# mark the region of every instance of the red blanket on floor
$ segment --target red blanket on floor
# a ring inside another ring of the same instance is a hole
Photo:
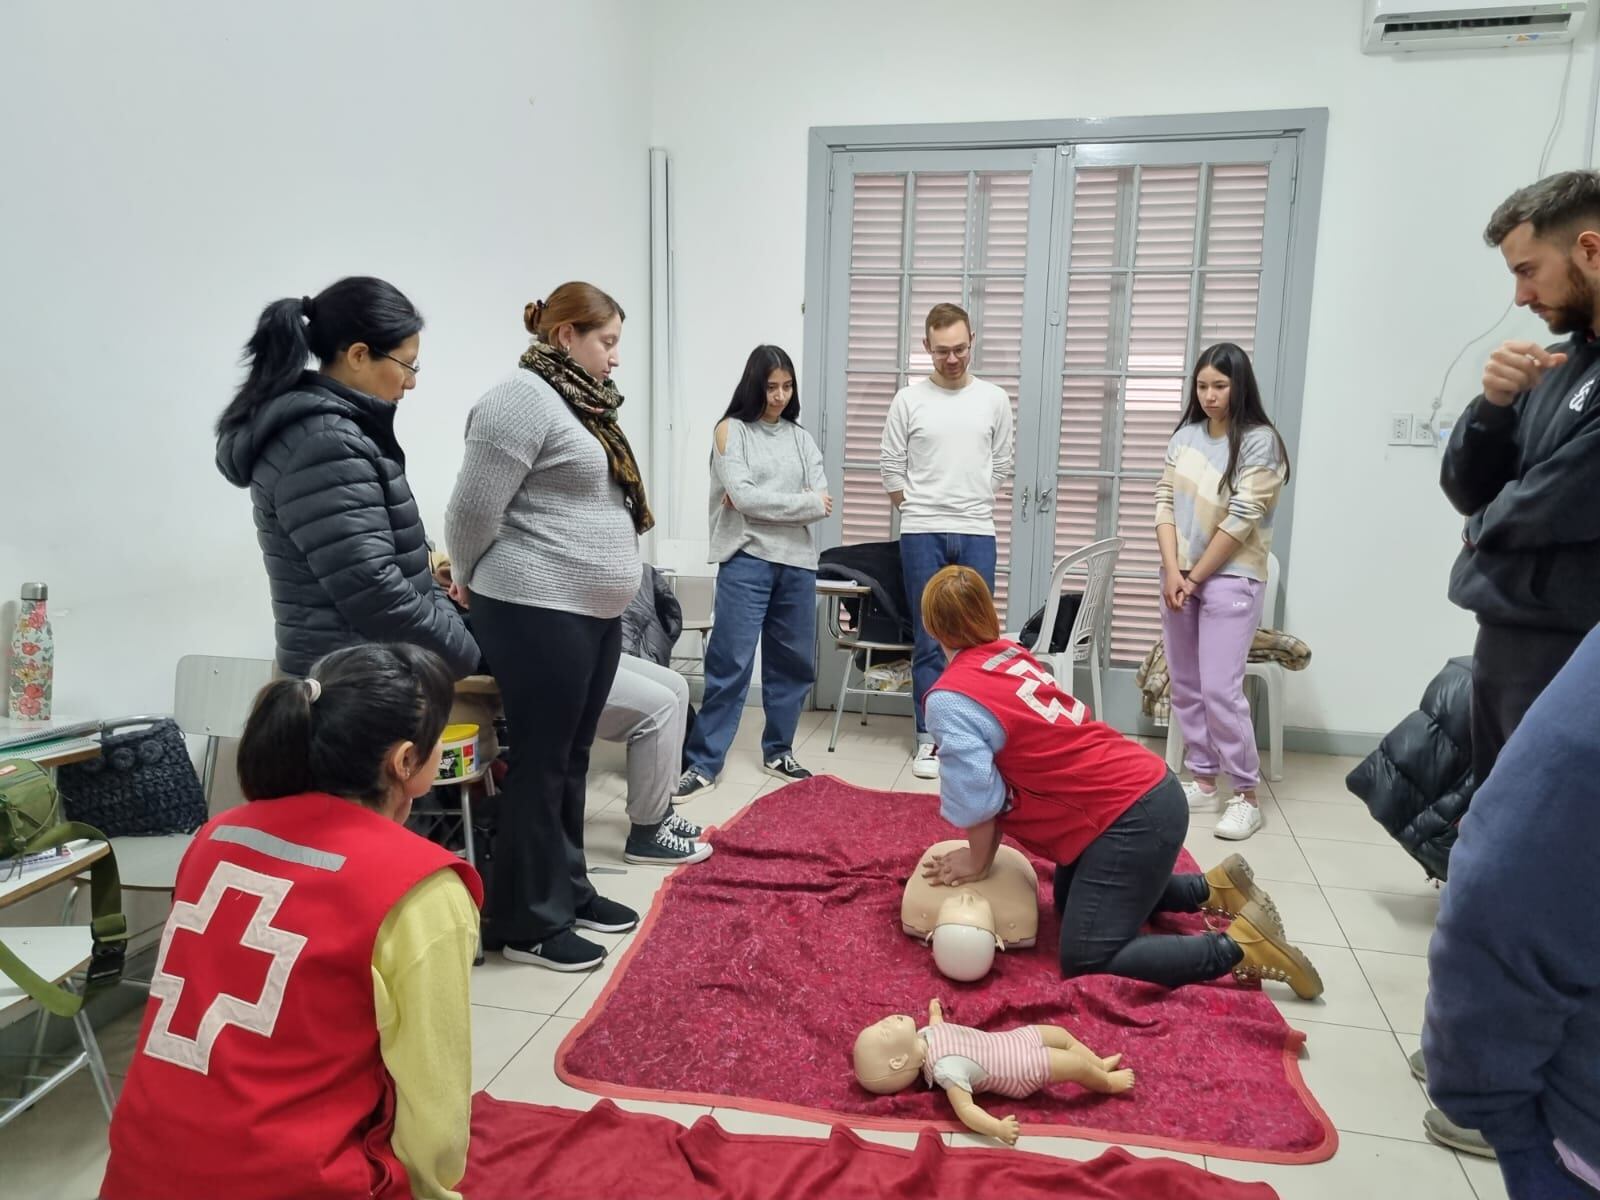
[[[864,1141],[848,1130],[836,1127],[829,1138],[730,1135],[708,1117],[688,1129],[667,1118],[627,1112],[604,1100],[588,1112],[499,1101],[482,1094],[475,1097],[468,1171],[461,1189],[467,1200],[624,1200],[795,1200],[800,1197],[833,1200],[957,1200],[985,1196],[1016,1200],[1272,1200],[1277,1194],[1267,1184],[1235,1182],[1173,1160],[1135,1158],[1113,1147],[1090,1162],[1077,1162],[1006,1149],[952,1151],[929,1129],[911,1151]]]
[[[950,1021],[994,1031],[1034,1023],[1062,1024],[1098,1054],[1122,1053],[1139,1080],[1133,1092],[1119,1097],[1094,1096],[1072,1085],[1054,1085],[1018,1102],[979,1098],[997,1116],[1015,1111],[1027,1135],[1056,1134],[1258,1161],[1313,1163],[1333,1155],[1337,1136],[1302,1084],[1296,1055],[1303,1040],[1259,989],[1226,979],[1172,990],[1104,975],[1063,982],[1059,975],[1049,869],[1040,862],[1041,918],[1037,947],[1000,954],[991,973],[977,984],[956,984],[937,973],[929,950],[900,931],[899,911],[905,878],[927,846],[952,834],[931,796],[872,792],[820,777],[763,797],[714,837],[714,857],[676,872],[663,887],[643,929],[600,1000],[562,1045],[556,1070],[572,1086],[607,1095],[743,1108],[863,1127],[960,1129],[944,1095],[917,1084],[894,1096],[872,1096],[854,1081],[850,1051],[857,1032],[887,1014],[902,1011],[925,1021],[928,999],[938,996]],[[1204,927],[1197,915],[1164,919],[1177,931]]]

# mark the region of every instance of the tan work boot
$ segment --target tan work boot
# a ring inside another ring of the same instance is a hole
[[[1245,904],[1241,913],[1236,916],[1225,934],[1244,951],[1244,959],[1234,970],[1235,977],[1260,980],[1271,979],[1288,983],[1300,999],[1314,999],[1323,993],[1323,983],[1316,969],[1301,951],[1287,942],[1280,932],[1274,932],[1272,917],[1259,905],[1252,901]]]
[[[1269,895],[1255,884],[1252,869],[1241,854],[1232,854],[1204,874],[1210,890],[1201,908],[1206,912],[1237,917],[1249,902],[1254,902],[1264,911],[1268,929],[1281,940],[1285,935],[1280,915]]]

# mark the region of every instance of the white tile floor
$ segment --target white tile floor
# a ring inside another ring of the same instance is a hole
[[[1488,1200],[1505,1196],[1494,1164],[1466,1158],[1427,1142],[1420,1127],[1425,1095],[1408,1073],[1405,1055],[1417,1047],[1427,975],[1424,955],[1437,910],[1437,895],[1416,865],[1385,836],[1341,783],[1353,761],[1290,754],[1283,780],[1263,795],[1265,827],[1241,848],[1280,907],[1291,936],[1311,953],[1328,984],[1325,998],[1305,1004],[1274,984],[1268,988],[1288,1020],[1309,1035],[1302,1066],[1309,1085],[1340,1131],[1341,1146],[1333,1160],[1313,1166],[1267,1166],[1210,1158],[1204,1165],[1225,1176],[1270,1182],[1286,1200],[1413,1195],[1436,1200]],[[560,1041],[597,999],[609,967],[583,978],[491,961],[475,976],[473,1083],[502,1098],[586,1108],[596,1097],[568,1088],[554,1077],[553,1058]],[[0,1133],[0,1155],[7,1197],[93,1198],[105,1158],[105,1121],[82,1074]],[[876,717],[866,730],[847,716],[837,754],[826,753],[829,713],[804,715],[797,753],[804,765],[866,787],[935,791],[909,772],[910,722]],[[664,870],[627,865],[620,856],[625,824],[620,756],[598,749],[590,791],[589,863],[623,872],[596,878],[605,893],[644,909],[665,876]],[[760,716],[752,711],[741,729],[718,791],[686,806],[685,815],[703,824],[724,821],[777,783],[760,773]],[[822,1126],[721,1108],[716,1115],[731,1131],[821,1135]],[[113,1071],[125,1070],[137,1024],[130,1016],[106,1031],[103,1040]],[[1206,818],[1196,817],[1187,846],[1204,867],[1237,847],[1212,838]],[[1098,1155],[1099,1143],[1023,1137],[1023,1148],[1074,1158]],[[623,1101],[623,1106],[691,1121],[711,1109]],[[913,1136],[867,1132],[866,1137],[908,1146]],[[946,1135],[956,1147],[975,1141],[966,1135]],[[601,939],[620,949],[631,935]]]

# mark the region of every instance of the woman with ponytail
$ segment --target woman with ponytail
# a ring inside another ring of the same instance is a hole
[[[468,416],[464,462],[445,517],[454,575],[451,595],[470,607],[473,627],[501,692],[511,747],[510,769],[501,798],[485,939],[509,960],[562,971],[598,968],[606,951],[575,931],[623,932],[639,921],[634,910],[598,895],[587,877],[583,839],[589,755],[621,655],[621,617],[639,587],[642,568],[637,539],[653,522],[634,456],[616,417],[623,400],[610,376],[616,368],[624,314],[617,302],[594,285],[572,281],[525,309],[524,322],[534,339],[515,371],[481,398]]]
[[[353,276],[334,283],[315,297],[277,300],[265,308],[246,350],[248,376],[217,422],[217,466],[227,480],[251,492],[257,536],[265,559],[276,625],[277,664],[288,675],[304,675],[317,658],[335,649],[365,642],[410,642],[440,654],[456,678],[475,671],[480,654],[461,617],[432,578],[422,521],[404,471],[404,457],[394,431],[396,405],[416,385],[422,318],[405,294],[380,279]]]
[[[336,652],[312,665],[309,678],[276,680],[260,693],[239,745],[238,773],[246,803],[200,829],[180,868],[139,1039],[112,1125],[104,1200],[225,1195],[235,1200],[451,1197],[464,1172],[469,1134],[471,1038],[469,978],[477,941],[481,886],[474,868],[403,826],[413,804],[435,781],[453,690],[451,673],[437,656],[411,645],[362,645]]]

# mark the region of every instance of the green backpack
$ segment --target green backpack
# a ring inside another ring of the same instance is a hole
[[[49,1012],[62,1017],[73,1017],[90,997],[117,984],[122,973],[128,931],[121,905],[121,887],[114,855],[110,853],[90,864],[92,952],[83,994],[76,994],[41,977],[0,941],[0,970]],[[27,759],[0,760],[0,881],[8,876],[8,860],[43,851],[78,838],[108,841],[101,832],[84,824],[62,820],[59,795],[48,773]]]

